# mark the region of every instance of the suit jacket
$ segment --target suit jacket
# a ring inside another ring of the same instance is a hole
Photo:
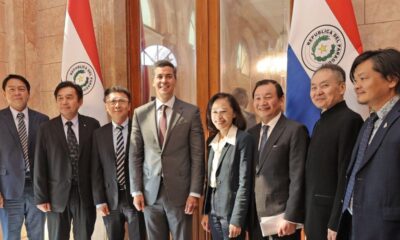
[[[270,135],[267,141],[265,149],[261,154],[260,160],[258,160],[258,150],[254,159],[255,163],[254,184],[254,188],[256,211],[258,218],[262,217],[271,216],[283,213],[286,220],[297,223],[302,223],[304,220],[304,171],[308,140],[308,134],[305,126],[293,121],[289,120],[282,114]],[[260,137],[261,123],[249,130],[249,132],[254,138],[258,147]]]
[[[184,206],[188,197],[190,192],[199,194],[203,193],[204,173],[204,136],[199,112],[198,108],[190,104],[184,102],[176,98],[167,130],[167,134],[162,147],[160,147],[157,133],[155,100],[135,109],[132,121],[131,141],[129,159],[129,167],[131,190],[132,193],[141,191],[144,195],[146,204],[151,205],[155,202],[158,194],[161,180],[162,177],[165,190],[169,202],[175,206]]]
[[[35,153],[35,160],[36,166],[34,170],[34,182],[35,200],[36,204],[51,203],[51,211],[56,212],[63,212],[68,202],[71,187],[72,173],[72,165],[69,156],[69,152],[64,127],[62,122],[61,115],[43,124],[39,130],[37,138],[37,143]],[[93,207],[92,191],[91,184],[91,167],[92,137],[93,131],[101,126],[98,121],[90,117],[78,115],[79,127],[79,147],[78,170],[78,187],[82,204],[88,207]]]
[[[216,174],[216,178],[217,186],[214,191],[214,199],[212,200],[212,193],[213,189],[207,184],[205,201],[204,204],[204,214],[210,213],[211,209],[211,202],[214,201],[214,206],[216,215],[228,219],[229,224],[244,227],[250,205],[251,183],[251,166],[253,159],[253,153],[254,143],[252,137],[246,132],[238,130],[236,136],[236,142],[234,146],[228,143],[224,146],[220,157]],[[209,147],[208,170],[208,181],[209,183],[214,155],[213,148]]]
[[[25,184],[25,164],[22,147],[18,133],[17,127],[13,118],[10,107],[0,110],[0,179],[0,192],[5,199],[16,199],[21,197],[23,193]],[[30,109],[28,109],[28,116],[29,120],[28,131],[28,154],[30,162],[30,173],[33,174],[34,164],[34,154],[36,134],[40,124],[49,120],[48,116]]]
[[[306,175],[306,208],[305,229],[308,240],[327,238],[327,228],[337,231],[337,227],[342,207],[341,200],[343,198],[345,185],[345,174],[351,157],[351,153],[359,131],[363,123],[361,116],[349,109],[344,100],[326,111],[322,113],[320,118],[315,125],[308,150],[305,173]]]
[[[113,127],[112,123],[109,123],[104,126],[95,130],[93,134],[92,157],[92,179],[93,197],[95,205],[103,203],[107,203],[110,210],[116,210],[118,206],[119,189],[116,172],[116,158],[113,140]],[[130,187],[129,182],[128,159],[129,149],[129,141],[127,141],[125,151],[125,172],[126,186],[125,197],[129,205],[133,208],[133,201],[129,191]],[[128,128],[128,132],[130,132],[131,126],[131,121],[129,121]]]
[[[398,101],[385,118],[378,129],[366,151],[363,162],[355,176],[355,183],[353,191],[352,235],[354,235],[354,239],[373,240],[400,239],[400,144],[400,101]],[[364,124],[358,136],[357,141],[353,150],[351,161],[345,177],[349,180],[357,154],[361,138],[365,130],[366,124]],[[349,231],[343,223],[348,222],[347,215],[342,215],[338,235],[338,239],[349,239],[343,236]]]

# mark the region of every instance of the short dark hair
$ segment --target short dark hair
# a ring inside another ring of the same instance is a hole
[[[154,65],[155,68],[169,67],[173,69],[173,73],[175,78],[176,78],[177,70],[176,68],[170,61],[166,60],[160,60],[154,63]]]
[[[211,136],[217,134],[218,130],[212,122],[211,115],[212,106],[216,100],[225,98],[226,99],[227,99],[229,103],[232,108],[235,115],[235,118],[233,119],[233,123],[237,128],[241,130],[245,130],[246,128],[246,121],[241,111],[241,109],[238,103],[234,97],[230,94],[221,92],[216,94],[212,96],[208,103],[207,107],[206,118],[207,127],[211,134]]]
[[[330,63],[328,63],[320,66],[313,74],[313,76],[318,72],[324,70],[330,70],[335,74],[337,75],[337,80],[339,80],[341,82],[345,82],[346,78],[346,75],[344,70],[339,65]]]
[[[283,90],[281,86],[277,81],[270,79],[264,79],[256,82],[255,86],[252,93],[252,97],[254,100],[254,95],[257,88],[263,85],[273,84],[275,87],[278,98],[281,99],[284,95]]]
[[[106,100],[107,96],[111,94],[112,93],[121,93],[125,94],[128,98],[129,102],[131,102],[131,94],[127,88],[120,86],[116,85],[106,89],[104,92],[104,103]]]
[[[54,93],[55,98],[57,99],[57,96],[60,90],[64,88],[70,87],[74,89],[75,90],[78,97],[78,100],[82,100],[83,98],[83,91],[81,87],[73,82],[69,81],[61,81],[56,87]]]
[[[5,77],[3,81],[2,86],[3,91],[5,91],[6,86],[9,80],[14,79],[16,79],[22,81],[25,85],[27,89],[28,93],[30,93],[30,85],[27,79],[20,75],[16,74],[9,74],[9,75]]]
[[[354,75],[356,67],[365,61],[370,60],[373,62],[373,70],[381,74],[387,81],[389,77],[397,78],[396,92],[400,94],[400,83],[399,85],[400,77],[400,53],[398,50],[391,48],[382,49],[366,51],[359,55],[354,61],[351,68],[350,73],[350,78],[353,84],[355,80]]]

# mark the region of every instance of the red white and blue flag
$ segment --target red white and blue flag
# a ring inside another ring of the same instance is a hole
[[[100,66],[90,7],[89,0],[69,0],[66,13],[63,48],[62,65],[61,77],[62,81],[71,81],[81,86],[84,94],[83,104],[80,109],[80,113],[96,118],[102,125],[108,122],[106,113],[103,101],[104,91]]]
[[[295,0],[294,5],[292,18],[291,29],[289,36],[287,82],[286,115],[290,118],[298,121],[306,125],[310,132],[312,132],[313,126],[320,116],[320,112],[312,103],[310,97],[310,80],[315,70],[325,63],[332,63],[337,64],[343,68],[348,75],[353,61],[362,51],[362,46],[352,5],[351,0]],[[345,95],[345,99],[349,107],[360,114],[364,117],[367,115],[367,109],[357,103],[352,84],[348,78],[346,81],[347,89]]]

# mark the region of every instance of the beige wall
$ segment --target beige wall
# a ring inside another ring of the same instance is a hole
[[[364,50],[368,50],[381,48],[392,47],[396,48],[400,50],[400,1],[396,0],[352,0],[355,11]]]
[[[16,73],[26,76],[32,85],[31,96],[29,105],[52,116],[57,114],[52,94],[55,87],[60,80],[62,50],[66,0],[0,0],[0,79],[9,73]],[[103,77],[105,88],[113,84],[127,85],[126,48],[126,27],[125,0],[90,0],[94,25]],[[0,99],[0,108],[6,105],[3,98]]]

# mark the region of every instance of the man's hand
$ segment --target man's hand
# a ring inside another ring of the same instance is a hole
[[[330,229],[328,229],[327,239],[330,240],[336,240],[337,232]]]
[[[141,195],[134,196],[133,199],[133,203],[137,210],[140,211],[144,211],[145,205],[145,203],[143,194],[139,194]]]
[[[229,227],[229,238],[234,238],[238,237],[241,233],[241,227],[240,227],[230,224]]]
[[[43,212],[47,212],[51,211],[51,207],[50,203],[45,203],[37,205],[37,208]]]
[[[201,222],[201,224],[203,228],[206,232],[210,232],[210,228],[208,215],[203,215]]]
[[[107,204],[100,204],[102,205],[97,208],[97,209],[100,213],[100,215],[104,217],[105,216],[109,215],[110,214],[109,209]]]
[[[3,208],[4,206],[4,200],[2,195],[0,192],[0,208]]]
[[[283,219],[278,225],[278,236],[281,237],[286,235],[290,235],[294,233],[295,233],[296,229],[296,224]]]
[[[193,196],[189,196],[187,199],[185,209],[185,214],[192,215],[194,211],[198,206],[199,199],[198,198]]]

